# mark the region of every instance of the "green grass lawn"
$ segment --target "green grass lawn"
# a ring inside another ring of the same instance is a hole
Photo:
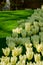
[[[10,36],[11,34],[12,29],[17,27],[19,23],[18,21],[22,19],[26,19],[27,17],[32,15],[33,11],[34,10],[17,10],[15,11],[0,11],[0,38],[5,38],[6,36]]]

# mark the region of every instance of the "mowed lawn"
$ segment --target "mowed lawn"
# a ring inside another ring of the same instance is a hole
[[[6,36],[10,36],[11,34],[12,29],[17,27],[19,24],[20,23],[19,20],[25,19],[30,16],[32,15],[33,11],[34,10],[16,10],[14,11],[0,11],[0,38],[5,38]]]

